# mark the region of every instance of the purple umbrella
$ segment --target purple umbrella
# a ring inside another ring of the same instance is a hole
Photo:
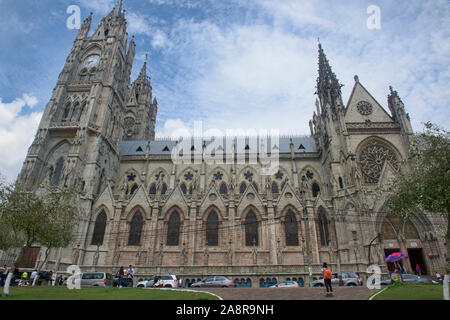
[[[400,252],[397,252],[393,253],[387,257],[385,259],[386,262],[393,262],[402,260],[408,257],[408,256]]]

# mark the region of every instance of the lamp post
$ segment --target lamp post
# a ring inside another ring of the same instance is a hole
[[[369,243],[368,254],[368,266],[372,265],[371,264],[371,247],[373,243],[375,240],[379,239],[380,244],[381,242],[381,233],[378,233],[376,237],[370,241],[372,242]]]
[[[307,176],[302,176],[301,180],[301,184],[299,188],[300,204],[301,202],[303,213],[302,220],[305,227],[305,238],[302,237],[303,246],[304,254],[304,261],[305,259],[305,251],[306,253],[306,262],[308,266],[308,271],[310,280],[309,282],[311,287],[312,280],[310,255],[309,248],[309,228],[308,215],[306,207],[306,189],[305,185],[307,180]]]

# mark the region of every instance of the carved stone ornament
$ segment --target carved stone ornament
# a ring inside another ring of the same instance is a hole
[[[364,182],[370,184],[374,184],[378,183],[384,165],[387,160],[390,164],[395,170],[399,170],[399,162],[395,153],[390,148],[378,141],[375,140],[368,143],[362,150],[359,157],[360,167],[364,178]]]
[[[373,108],[372,104],[366,101],[361,101],[357,103],[357,109],[360,114],[366,116],[372,114],[373,110]]]

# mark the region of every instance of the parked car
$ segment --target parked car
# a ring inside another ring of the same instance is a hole
[[[114,282],[114,279],[112,275],[108,273],[102,272],[88,272],[84,273],[80,274],[81,279],[80,284],[81,286],[98,287],[109,287],[113,286]],[[65,286],[69,280],[68,279],[64,281],[62,285]],[[74,279],[71,280],[74,281]]]
[[[153,280],[153,278],[149,278],[151,279],[138,281],[137,285],[135,286],[138,288],[146,288],[148,283],[149,282]]]
[[[109,287],[113,285],[114,280],[112,275],[108,273],[102,272],[85,272],[87,273],[82,273],[81,278],[81,286],[103,287]]]
[[[225,288],[236,287],[236,286],[235,282],[223,276],[211,276],[201,281],[195,282],[190,286],[194,288],[199,287],[220,287]]]
[[[162,274],[164,275],[154,276],[152,277],[148,280],[142,281],[138,283],[138,286],[144,284],[145,282],[145,287],[148,288],[154,287],[155,279],[155,278],[160,277],[162,278],[163,282],[163,287],[168,288],[177,288],[181,286],[180,281],[176,275],[170,274]]]
[[[362,280],[361,279],[357,273],[353,272],[342,272],[342,279],[344,283],[344,286],[362,286],[363,284]],[[319,279],[314,281],[312,286],[315,287],[324,287],[324,281],[323,279]],[[336,273],[335,276],[331,281],[332,282],[332,286],[339,286],[339,279]]]
[[[297,288],[301,287],[297,282],[293,281],[285,281],[268,287],[271,288]]]

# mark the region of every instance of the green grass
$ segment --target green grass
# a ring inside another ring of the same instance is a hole
[[[384,291],[376,296],[373,300],[443,300],[443,285],[430,283],[405,283],[401,284],[397,283],[392,285],[391,285]]]
[[[0,297],[0,301],[11,300],[219,300],[214,296],[209,294],[197,292],[188,292],[173,290],[144,289],[140,288],[95,288],[83,287],[79,290],[70,290],[66,287],[56,287],[38,286],[36,287],[16,287],[10,288],[10,297]]]

